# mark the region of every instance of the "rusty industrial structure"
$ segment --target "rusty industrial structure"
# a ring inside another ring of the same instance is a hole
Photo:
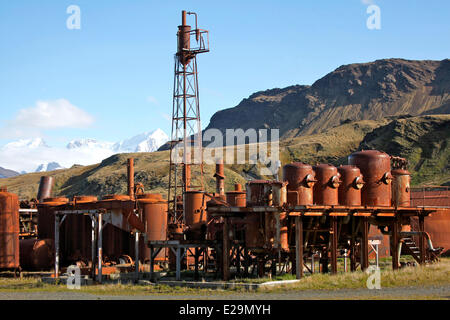
[[[174,86],[172,131],[167,198],[160,194],[146,192],[143,184],[135,181],[134,158],[127,161],[127,194],[112,194],[99,197],[91,195],[76,195],[70,198],[53,196],[54,177],[41,177],[36,199],[19,202],[18,196],[0,188],[0,269],[15,270],[52,270],[55,277],[60,277],[69,265],[77,265],[83,274],[102,282],[106,276],[122,272],[134,272],[136,281],[140,273],[161,270],[175,271],[175,280],[181,280],[181,269],[193,269],[195,279],[209,274],[227,280],[236,277],[260,276],[291,273],[300,278],[307,272],[335,273],[367,269],[374,258],[391,256],[394,271],[402,266],[401,255],[411,256],[419,264],[433,263],[443,254],[450,254],[450,190],[446,187],[410,188],[411,179],[406,160],[377,150],[361,150],[348,155],[347,164],[336,167],[331,164],[286,163],[283,167],[281,180],[249,180],[245,185],[235,184],[233,190],[226,190],[226,173],[223,158],[215,161],[215,190],[206,190],[203,178],[203,161],[194,154],[202,151],[201,136],[192,145],[191,138],[201,134],[196,55],[209,51],[208,31],[197,28],[197,14],[183,11],[181,24],[178,28]],[[195,16],[195,30],[187,24],[186,15]],[[181,162],[173,155],[181,150]],[[338,264],[338,258],[344,258],[344,268]]]

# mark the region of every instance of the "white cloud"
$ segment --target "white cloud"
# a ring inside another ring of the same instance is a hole
[[[159,104],[157,99],[156,98],[152,96],[148,96],[146,100],[151,104],[159,105],[157,104]]]
[[[16,116],[13,120],[7,121],[6,126],[2,128],[0,137],[7,138],[17,138],[27,136],[42,136],[42,131],[45,130],[65,128],[84,128],[89,126],[94,123],[94,118],[85,111],[75,106],[65,99],[56,99],[58,100],[37,101],[35,106],[19,110]]]

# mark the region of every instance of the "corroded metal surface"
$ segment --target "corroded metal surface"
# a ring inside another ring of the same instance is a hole
[[[18,196],[15,194],[7,192],[7,188],[0,188],[0,268],[4,268],[11,269],[19,267],[19,205]]]
[[[283,167],[283,180],[288,182],[287,189],[288,191],[287,200],[290,205],[313,205],[313,186],[315,182],[315,175],[312,166],[298,162],[288,164]]]
[[[402,169],[393,169],[392,172],[393,179],[392,182],[392,205],[395,206],[407,207],[411,205],[410,183],[411,177],[409,171]]]
[[[339,203],[340,205],[355,206],[361,206],[361,189],[364,184],[363,178],[360,171],[358,167],[349,165],[338,166],[338,171],[341,176],[341,183],[338,189]]]
[[[52,190],[54,182],[54,178],[50,176],[41,176],[37,195],[37,199],[40,203],[41,202],[46,198],[48,198],[52,196]]]
[[[313,167],[317,181],[314,185],[313,189],[314,199],[314,203],[320,205],[338,205],[338,188],[340,184],[340,175],[336,167],[332,165],[328,164],[320,164]]]
[[[53,239],[24,239],[20,241],[20,264],[23,270],[28,270],[32,271],[37,270],[49,270],[53,267],[55,250],[54,243]]]

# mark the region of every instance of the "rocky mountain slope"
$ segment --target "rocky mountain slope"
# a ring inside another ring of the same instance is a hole
[[[349,121],[368,120],[380,120],[387,116],[437,114],[450,114],[450,60],[434,61],[415,61],[399,59],[385,59],[368,63],[352,64],[342,66],[318,80],[311,86],[302,86],[298,85],[280,89],[274,89],[258,92],[243,100],[236,107],[219,111],[213,115],[208,128],[217,128],[223,131],[227,128],[279,128],[281,137],[292,137],[323,132],[328,129]]]

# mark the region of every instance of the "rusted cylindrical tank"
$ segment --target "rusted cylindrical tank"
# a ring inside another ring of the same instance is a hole
[[[14,269],[18,268],[20,263],[19,258],[19,203],[18,196],[15,194],[7,192],[7,188],[0,188],[0,268],[10,269]]]
[[[364,150],[351,154],[348,158],[348,164],[357,166],[360,170],[364,178],[365,183],[361,191],[361,204],[365,206],[391,206],[391,183],[392,177],[391,173],[390,158],[388,154],[375,150]]]
[[[313,189],[314,197],[314,203],[318,205],[338,205],[338,188],[341,182],[340,179],[340,175],[336,167],[332,165],[328,164],[319,164],[313,167],[317,181],[314,185]]]
[[[408,207],[411,205],[411,201],[410,184],[411,176],[409,171],[402,169],[393,169],[392,172],[393,181],[392,179],[392,205],[399,207]]]
[[[286,182],[275,181],[265,180],[254,180],[246,183],[246,197],[247,205],[252,206],[283,206],[287,201],[287,191]]]
[[[51,198],[47,198],[42,201],[44,202],[37,204],[38,212],[38,239],[55,239],[55,235],[54,231],[55,225],[55,214],[54,216],[55,207],[69,203],[69,199],[64,197],[53,197]]]
[[[28,271],[43,270],[48,270],[52,268],[54,264],[55,250],[54,241],[51,239],[21,239],[20,242],[20,262],[21,268]]]
[[[137,196],[137,200],[145,227],[148,241],[162,241],[167,240],[167,201],[162,198],[161,194],[143,194]],[[149,249],[146,245],[143,253],[144,261],[150,261],[150,256]],[[155,260],[165,260],[166,255],[165,250],[161,250]]]
[[[265,245],[264,227],[264,223],[265,223],[263,214],[259,212],[251,212],[246,215],[245,220],[245,226],[246,224],[245,233],[245,243],[247,248],[252,249],[257,248],[261,248]]]
[[[186,225],[188,228],[191,239],[197,238],[201,238],[203,233],[206,232],[207,215],[206,206],[207,199],[203,191],[186,191],[184,194],[185,218]]]
[[[191,27],[186,24],[186,11],[182,10],[182,25],[178,26],[178,50],[177,55],[179,59],[182,64],[186,64],[190,61],[191,57],[187,52],[190,48],[190,35]]]
[[[242,191],[242,187],[239,183],[235,185],[235,189],[234,191],[230,191],[226,193],[226,201],[230,206],[237,207],[245,207],[246,205],[246,192]]]
[[[287,188],[288,192],[288,203],[293,206],[298,205],[313,205],[313,186],[315,182],[315,175],[313,169],[310,165],[299,162],[293,162],[295,163],[288,164],[283,167],[283,180],[288,182]]]
[[[37,199],[40,203],[41,202],[46,198],[50,198],[52,195],[52,190],[54,182],[54,178],[50,176],[41,176],[37,195]]]
[[[364,184],[363,178],[359,168],[355,166],[349,165],[342,165],[338,167],[338,172],[340,173],[341,177],[340,176],[341,183],[338,188],[339,204],[346,206],[361,206],[361,190]]]

